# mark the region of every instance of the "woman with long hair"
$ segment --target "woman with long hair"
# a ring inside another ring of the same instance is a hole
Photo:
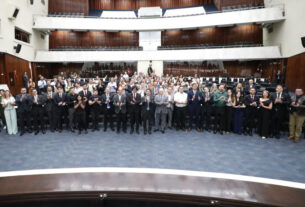
[[[2,103],[1,101],[2,106],[4,109],[5,118],[7,127],[8,134],[11,135],[15,135],[18,133],[17,120],[16,110],[14,106],[15,106],[15,99],[8,90],[6,90],[2,99]]]
[[[272,100],[270,100],[270,95],[268,91],[266,90],[264,91],[263,92],[262,96],[259,100],[260,119],[258,123],[259,134],[262,138],[263,139],[267,138],[269,135],[270,122],[272,107],[273,107]]]
[[[233,132],[240,135],[243,133],[243,120],[245,107],[246,107],[244,103],[243,97],[241,91],[238,91],[235,96],[235,103],[233,106]]]
[[[232,130],[232,125],[233,111],[233,107],[235,104],[235,96],[233,94],[232,90],[230,89],[227,91],[228,97],[225,108],[225,120],[226,118],[225,126],[225,131],[226,133],[230,133]]]

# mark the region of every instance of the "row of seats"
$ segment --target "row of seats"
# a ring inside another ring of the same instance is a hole
[[[76,46],[59,46],[57,47],[49,50],[52,51],[139,51],[143,50],[143,47],[131,46],[120,46],[114,47],[96,46],[90,46],[86,47]]]
[[[247,10],[260,8],[264,8],[264,3],[254,3],[256,4],[243,5],[239,5],[224,7],[222,9],[223,12],[237,11],[242,10]]]
[[[49,16],[52,17],[73,17],[71,18],[76,17],[76,18],[79,17],[83,17],[86,15],[83,13],[67,13],[55,12],[53,13],[49,13]]]
[[[188,49],[198,49],[215,48],[223,48],[240,47],[260,47],[264,46],[261,44],[246,42],[235,42],[237,43],[223,44],[206,44],[188,45],[178,45],[164,46],[160,46],[159,45],[158,50],[174,50],[181,49],[179,50]]]

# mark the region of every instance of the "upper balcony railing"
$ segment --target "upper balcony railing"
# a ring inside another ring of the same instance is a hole
[[[210,5],[208,4],[203,6],[204,10],[202,13],[187,14],[173,15],[166,15],[166,11],[175,10],[182,10],[197,7],[199,6],[186,7],[182,8],[177,8],[163,9],[162,13],[163,15],[159,17],[145,17],[145,19],[150,18],[172,18],[179,17],[196,16],[210,14],[223,13],[230,12],[243,11],[248,10],[261,9],[265,8],[264,4],[260,4],[242,5],[238,6],[224,7],[221,12],[214,6],[216,5]],[[50,13],[49,12],[48,17],[56,17],[77,18],[92,18],[113,19],[138,19],[143,17],[138,16],[137,14],[138,10],[129,10],[135,12],[135,16],[133,17],[123,17],[119,16],[115,17],[114,16],[110,17],[106,17],[102,16],[102,12],[105,11],[110,12],[115,10],[113,10],[91,10],[91,16],[89,11],[89,16],[87,16],[83,13],[66,13],[58,12]],[[126,10],[116,10],[114,11],[117,12],[126,12]]]

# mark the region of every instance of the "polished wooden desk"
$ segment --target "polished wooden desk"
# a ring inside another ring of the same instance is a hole
[[[20,203],[30,201],[42,201],[80,199],[85,199],[130,200],[163,201],[173,203],[177,203],[220,206],[267,206],[290,207],[305,207],[305,186],[304,184],[249,177],[234,175],[211,173],[184,171],[149,169],[103,168],[87,168],[85,169],[68,169],[33,171],[26,171],[9,173],[0,173],[0,205],[7,203]]]

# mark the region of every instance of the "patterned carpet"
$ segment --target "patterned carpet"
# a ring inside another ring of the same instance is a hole
[[[58,133],[52,133],[48,132],[44,135],[39,135],[27,134],[23,136],[9,136],[2,132],[0,134],[0,171],[24,170],[33,169],[86,167],[124,167],[178,169],[228,173],[262,177],[292,181],[305,183],[305,140],[303,139],[297,144],[286,140],[286,136],[279,140],[273,139],[261,140],[256,134],[252,137],[240,136],[232,134],[222,136],[206,132],[199,133],[195,131],[187,132],[177,132],[173,130],[162,134],[160,132],[145,136],[141,130],[142,135],[117,134],[111,131],[105,132],[91,132],[90,130],[88,135],[79,135],[68,132]]]

